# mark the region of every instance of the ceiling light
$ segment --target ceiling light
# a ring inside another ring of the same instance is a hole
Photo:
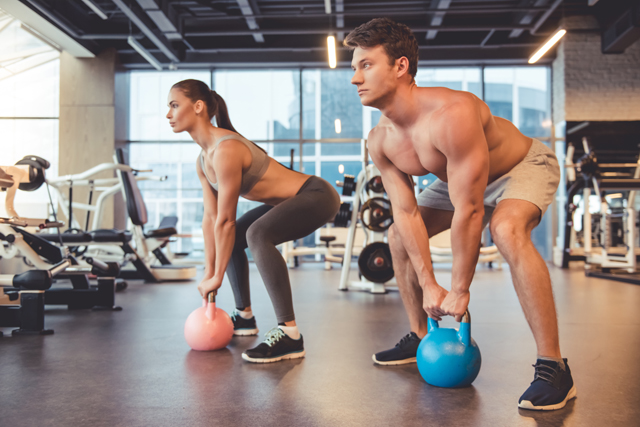
[[[335,37],[333,36],[328,36],[327,40],[328,50],[328,59],[330,68],[336,68],[337,63],[336,52]]]
[[[549,40],[544,43],[542,47],[537,50],[529,60],[527,63],[532,64],[536,62],[550,49],[566,34],[566,30],[560,28]]]
[[[148,52],[133,36],[129,36],[127,40],[128,44],[155,68],[159,71],[162,71],[162,66],[159,61]]]
[[[334,121],[335,127],[335,132],[338,134],[340,134],[342,129],[341,128],[341,120],[339,119],[335,119],[335,123]]]

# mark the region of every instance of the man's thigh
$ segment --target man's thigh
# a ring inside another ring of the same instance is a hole
[[[424,206],[419,206],[419,210],[424,223],[427,229],[428,236],[432,237],[446,230],[450,229],[454,212],[454,211],[438,209]]]

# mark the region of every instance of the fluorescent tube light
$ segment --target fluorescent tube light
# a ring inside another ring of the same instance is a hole
[[[338,134],[342,133],[341,132],[341,120],[339,119],[335,119],[335,123],[334,121],[335,127],[335,132]]]
[[[336,52],[335,37],[333,36],[328,36],[327,40],[328,50],[328,59],[330,68],[336,68],[337,62],[336,56]]]
[[[159,61],[148,52],[133,36],[129,36],[127,40],[128,44],[155,68],[159,71],[162,71],[162,66]]]
[[[537,50],[529,60],[527,63],[532,64],[536,62],[549,50],[566,34],[566,30],[560,29],[547,41],[546,41],[542,47]]]

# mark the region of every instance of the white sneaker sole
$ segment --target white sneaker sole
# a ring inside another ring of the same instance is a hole
[[[416,363],[416,357],[400,360],[396,361],[392,361],[386,362],[377,360],[374,353],[372,357],[373,362],[376,364],[386,366],[402,365],[407,364]]]
[[[257,328],[253,328],[255,329],[242,329],[234,330],[234,336],[250,336],[257,335],[259,331]]]
[[[519,408],[530,410],[545,411],[555,410],[563,408],[569,400],[576,397],[577,393],[576,387],[574,385],[567,395],[565,399],[561,402],[557,404],[545,406],[534,406],[530,401],[524,400],[518,404]]]
[[[253,363],[271,363],[280,361],[285,360],[302,358],[305,357],[306,352],[304,350],[300,352],[286,354],[282,356],[271,358],[253,358],[249,357],[246,353],[242,353],[242,358],[246,361]]]

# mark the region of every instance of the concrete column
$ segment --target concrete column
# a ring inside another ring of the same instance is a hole
[[[116,51],[111,49],[101,53],[94,58],[76,58],[66,52],[62,53],[60,59],[60,108],[59,131],[59,176],[79,173],[99,164],[112,161],[115,145],[115,110],[114,81],[116,61]],[[113,199],[105,207],[101,228],[112,228],[114,223]],[[73,192],[74,201],[86,203],[88,199],[88,190],[77,187]],[[80,210],[74,210],[74,216],[84,229],[86,213]],[[116,176],[110,172],[99,178],[107,178]]]

